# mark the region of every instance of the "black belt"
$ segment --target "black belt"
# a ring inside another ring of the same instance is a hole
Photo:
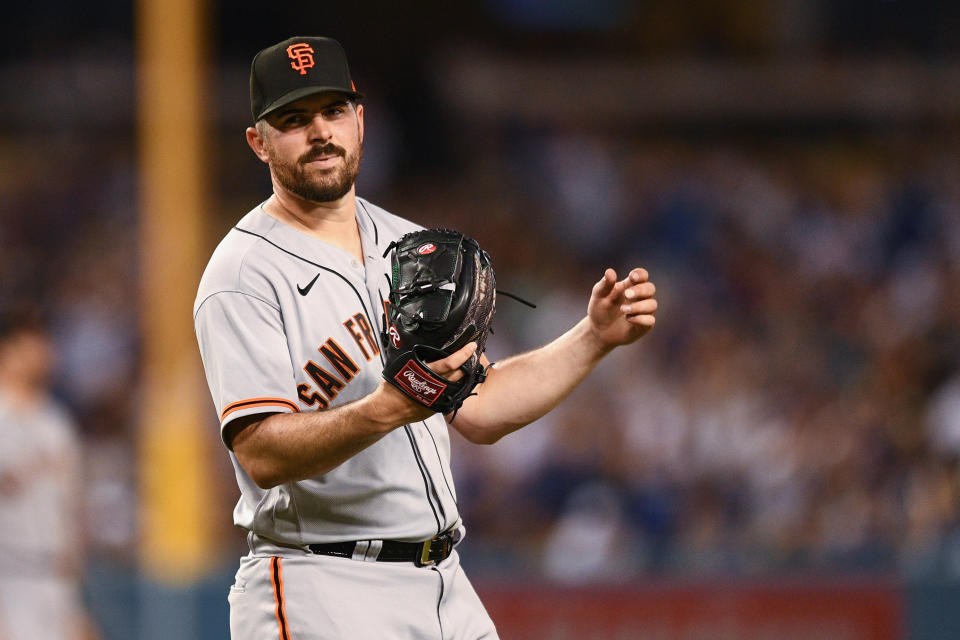
[[[459,538],[459,533],[455,531],[450,531],[423,542],[408,542],[389,540],[384,540],[376,560],[383,562],[413,562],[419,567],[434,565],[445,559],[451,554],[455,544]],[[312,544],[308,545],[309,550],[316,554],[348,558],[352,558],[358,545],[367,545],[370,541],[350,541],[334,543]]]

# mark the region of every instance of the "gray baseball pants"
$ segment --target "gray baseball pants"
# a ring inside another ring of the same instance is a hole
[[[407,562],[376,562],[310,554],[290,556],[244,556],[229,595],[231,637],[235,640],[493,640],[498,638],[494,625],[461,567],[455,551],[437,566],[419,567]]]

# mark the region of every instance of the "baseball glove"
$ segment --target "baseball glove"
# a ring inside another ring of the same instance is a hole
[[[406,234],[391,244],[387,252],[393,248],[391,289],[384,340],[386,361],[382,377],[417,402],[440,413],[456,412],[477,385],[485,379],[485,371],[480,362],[495,310],[496,295],[494,274],[488,254],[473,240],[456,231],[443,229],[427,229]],[[425,363],[447,357],[474,340],[478,347],[475,353],[462,367],[463,378],[453,381],[434,373]]]

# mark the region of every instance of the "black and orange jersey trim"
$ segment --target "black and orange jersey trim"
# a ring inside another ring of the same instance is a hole
[[[290,640],[290,636],[285,611],[285,606],[283,590],[282,571],[282,563],[280,557],[274,556],[271,559],[271,578],[275,599],[279,636],[280,640]]]
[[[287,408],[294,412],[300,412],[299,406],[295,403],[285,398],[253,398],[235,402],[225,407],[221,415],[221,420],[225,419],[228,415],[238,410],[259,407],[266,407],[270,406]]]

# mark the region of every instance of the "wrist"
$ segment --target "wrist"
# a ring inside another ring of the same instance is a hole
[[[609,344],[600,337],[591,319],[586,315],[574,329],[576,335],[586,351],[587,358],[597,363],[617,346]]]
[[[362,408],[365,416],[374,426],[374,428],[385,434],[400,426],[424,419],[424,414],[427,410],[415,403],[402,393],[387,382],[382,381],[376,390],[361,401]]]

